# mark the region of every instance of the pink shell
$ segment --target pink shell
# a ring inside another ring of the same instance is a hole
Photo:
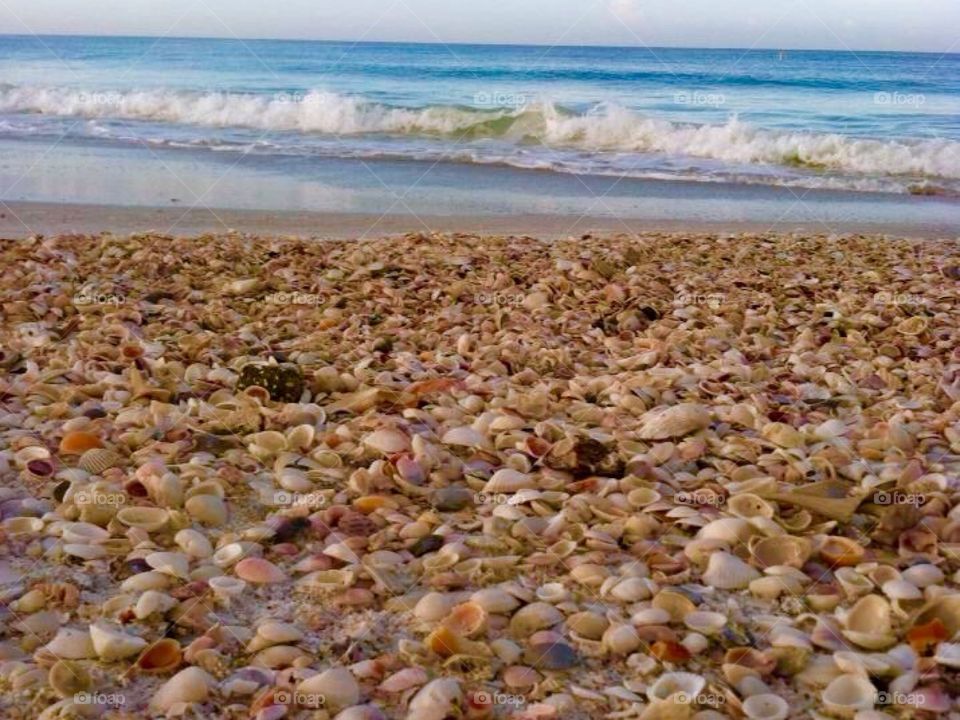
[[[381,683],[379,687],[382,691],[393,693],[402,692],[417,686],[424,685],[429,679],[426,671],[421,668],[414,667],[404,669],[392,674]]]
[[[248,582],[256,584],[264,584],[279,583],[287,581],[287,575],[279,568],[269,561],[262,558],[250,557],[239,561],[235,567],[235,572],[238,577]]]

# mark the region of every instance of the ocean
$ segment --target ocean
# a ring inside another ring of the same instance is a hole
[[[0,36],[0,181],[17,181],[0,199],[91,200],[90,177],[120,171],[105,166],[139,157],[159,176],[165,162],[176,177],[215,175],[243,160],[242,172],[263,173],[289,197],[292,182],[311,208],[309,183],[344,192],[368,184],[357,176],[414,167],[407,175],[442,166],[469,189],[474,177],[495,189],[492,169],[502,169],[505,187],[521,176],[573,189],[582,177],[605,188],[622,181],[697,183],[683,192],[711,196],[717,187],[785,188],[790,194],[861,193],[954,199],[960,192],[960,56],[912,53],[404,44],[246,40]],[[149,186],[140,192],[117,177],[96,199],[150,204]],[[55,142],[56,148],[39,167],[30,167],[32,157]],[[175,184],[158,188],[158,203],[176,191]],[[336,207],[350,210],[348,198]]]

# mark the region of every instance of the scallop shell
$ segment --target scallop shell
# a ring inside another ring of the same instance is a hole
[[[62,455],[80,455],[89,450],[103,447],[103,443],[99,437],[91,433],[82,431],[73,431],[65,434],[61,440],[59,446],[59,453]]]
[[[94,448],[84,452],[81,456],[78,462],[78,467],[93,475],[100,475],[105,471],[111,468],[119,466],[123,462],[123,458],[115,452],[111,450],[103,448]]]

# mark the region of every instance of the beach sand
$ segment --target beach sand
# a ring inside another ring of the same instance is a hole
[[[960,255],[954,242],[831,233],[652,231],[566,237],[549,238],[458,233],[322,242],[243,235],[64,235],[1,242],[0,416],[0,592],[0,716],[46,719],[72,705],[86,716],[145,717],[176,713],[192,702],[198,717],[375,719],[644,717],[648,720],[753,716],[810,718],[810,708],[842,713],[876,706],[896,718],[952,707],[957,647],[946,642],[960,627],[958,584],[957,474],[960,469]],[[55,229],[59,220],[38,209],[38,222]],[[876,675],[856,674],[868,654]],[[300,225],[299,235],[329,234]]]

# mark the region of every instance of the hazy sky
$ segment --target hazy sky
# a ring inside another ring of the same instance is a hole
[[[0,33],[42,33],[252,37],[560,44],[601,44],[622,45],[920,50],[935,52],[960,52],[960,0],[269,0],[0,0]]]

